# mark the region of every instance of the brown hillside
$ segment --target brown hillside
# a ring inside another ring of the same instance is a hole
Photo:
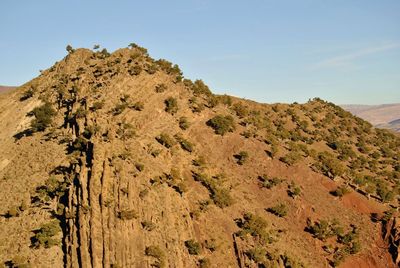
[[[261,104],[228,96],[214,96],[202,81],[193,82],[183,78],[178,66],[165,61],[151,59],[144,48],[133,45],[109,54],[106,50],[95,52],[85,49],[70,50],[66,57],[36,78],[16,90],[0,95],[0,119],[2,126],[0,133],[0,240],[0,262],[7,267],[124,267],[331,267],[395,267],[397,240],[384,239],[383,226],[396,215],[389,208],[398,208],[400,171],[399,158],[400,139],[387,131],[375,129],[368,123],[332,104],[316,99],[304,104]]]

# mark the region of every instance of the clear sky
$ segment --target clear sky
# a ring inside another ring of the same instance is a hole
[[[251,0],[247,1],[225,0],[136,1],[132,0],[0,0],[0,85],[20,85],[38,75],[40,69],[46,69],[66,55],[65,46],[92,48],[95,43],[111,51],[134,42],[149,49],[150,55],[156,58],[165,58],[179,65],[187,78],[195,79],[201,78],[217,93],[224,93],[264,102],[304,102],[315,96],[340,104],[350,103],[371,104],[400,102],[400,0],[394,0]]]

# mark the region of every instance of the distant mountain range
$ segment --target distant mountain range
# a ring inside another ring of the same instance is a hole
[[[386,128],[391,129],[395,131],[400,132],[400,103],[393,103],[395,104],[373,105],[342,105],[341,107],[359,117],[363,119],[368,121],[375,126],[381,128]]]
[[[8,86],[1,86],[0,84],[0,93],[3,92],[10,90],[15,88],[16,87]]]

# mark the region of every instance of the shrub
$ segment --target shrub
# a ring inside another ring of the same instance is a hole
[[[258,177],[261,183],[261,187],[264,187],[268,189],[274,188],[273,187],[278,185],[283,182],[283,180],[276,177],[272,178],[268,178],[268,176],[266,175],[263,175]]]
[[[96,111],[102,109],[104,106],[104,101],[97,101],[93,103],[92,107],[90,107],[91,112],[92,111]]]
[[[114,116],[121,114],[127,107],[128,109],[128,103],[124,102],[122,103],[120,103],[115,106],[111,111]]]
[[[38,248],[41,246],[48,248],[59,244],[59,243],[58,239],[54,238],[61,230],[60,224],[58,220],[54,220],[50,222],[43,224],[38,230],[34,231],[35,235],[31,238],[32,244],[33,247]]]
[[[237,154],[233,156],[237,159],[237,163],[240,165],[243,165],[247,160],[249,156],[248,152],[244,151],[241,151]]]
[[[333,236],[342,234],[343,231],[342,228],[336,220],[330,221],[325,220],[321,220],[312,224],[310,221],[307,223],[307,227],[306,230],[311,233],[314,237],[319,239],[320,240],[324,241],[328,238]]]
[[[234,120],[232,116],[228,115],[226,116],[218,115],[212,118],[213,119],[208,120],[206,124],[214,129],[215,133],[220,135],[224,135],[229,132],[233,132],[235,129]]]
[[[28,88],[30,89],[26,90],[20,98],[20,101],[24,101],[32,97],[33,97],[34,93],[33,89],[32,88]]]
[[[199,260],[199,268],[209,268],[211,267],[211,263],[209,259],[205,258],[203,258]]]
[[[224,188],[220,185],[219,185],[217,181],[213,179],[208,177],[207,175],[199,173],[195,173],[194,176],[195,180],[200,182],[209,190],[211,198],[218,207],[223,208],[229,206],[233,203],[233,199],[230,195],[229,190]]]
[[[142,70],[142,67],[139,65],[133,65],[135,66],[131,66],[128,70],[128,73],[133,76],[134,75],[136,76],[140,74]]]
[[[189,254],[192,255],[199,255],[201,250],[200,244],[194,240],[192,239],[185,241],[185,245],[188,250]]]
[[[135,102],[132,106],[131,104],[130,108],[133,109],[137,111],[142,111],[144,108],[144,103],[140,101],[137,101],[139,102]]]
[[[302,155],[297,151],[290,151],[289,153],[284,156],[280,158],[280,162],[281,161],[289,165],[293,165],[299,161],[302,157]]]
[[[116,132],[116,133],[120,139],[125,140],[133,138],[135,135],[135,131],[133,125],[129,123],[123,122],[119,123],[118,124],[118,128]]]
[[[342,164],[339,160],[329,153],[323,152],[318,155],[319,162],[314,165],[325,175],[331,178],[334,178],[338,176],[342,176],[344,174],[345,170],[344,166]]]
[[[351,190],[346,186],[339,186],[338,188],[330,192],[333,195],[339,197],[341,197],[351,192]]]
[[[248,108],[242,104],[238,102],[239,103],[235,103],[231,108],[236,114],[239,118],[242,118],[248,115],[249,113]]]
[[[164,252],[160,247],[156,246],[147,246],[145,250],[145,255],[148,256],[155,258],[158,261],[154,264],[152,264],[152,266],[160,268],[165,267],[165,254]]]
[[[32,113],[35,117],[35,119],[31,122],[31,126],[34,132],[35,131],[43,131],[52,124],[53,117],[56,113],[56,112],[52,107],[52,105],[48,102],[47,102],[41,106],[37,107],[33,109]]]
[[[176,99],[177,98],[170,97],[166,99],[165,102],[166,108],[165,106],[165,111],[173,115],[174,114],[178,111],[178,103]]]
[[[66,47],[66,51],[69,53],[73,53],[74,51],[74,50],[71,45],[67,45]]]
[[[267,252],[264,248],[257,246],[255,247],[250,249],[245,252],[249,259],[254,261],[257,263],[261,263],[265,261],[265,259]]]
[[[288,186],[288,191],[287,191],[289,196],[293,198],[294,198],[300,195],[301,194],[301,190],[300,187],[298,187],[294,182],[290,182],[292,183]]]
[[[129,209],[125,210],[122,210],[117,213],[117,217],[122,220],[129,220],[137,218],[138,216],[136,212],[137,211],[132,210],[128,210]]]
[[[161,133],[160,135],[156,137],[156,140],[162,145],[169,149],[170,148],[174,145],[175,145],[175,142],[173,138],[167,134],[165,133]]]
[[[277,205],[268,209],[268,211],[275,215],[280,217],[284,217],[286,216],[288,212],[288,208],[287,207],[284,203],[281,203]]]
[[[259,238],[262,243],[270,242],[272,240],[271,239],[266,229],[268,225],[267,221],[265,220],[261,217],[257,215],[255,215],[251,213],[245,213],[243,217],[243,219],[239,219],[235,221],[241,229],[237,234],[242,237],[248,234],[254,237],[255,237]]]
[[[151,231],[155,229],[156,227],[156,225],[151,221],[143,221],[142,223],[141,221],[142,228],[147,231]]]
[[[193,160],[192,162],[194,166],[200,167],[204,167],[207,164],[205,158],[203,156],[199,156],[198,158]]]
[[[179,126],[182,130],[186,130],[190,127],[190,123],[188,121],[187,117],[180,117],[179,122]]]
[[[136,169],[140,172],[142,172],[143,171],[145,167],[144,164],[140,163],[136,163],[135,166]]]
[[[206,86],[202,80],[196,80],[193,85],[192,89],[194,94],[197,95],[204,95],[208,96],[212,95],[212,94],[207,85]]]
[[[178,136],[176,138],[179,143],[180,144],[182,149],[185,150],[189,152],[193,152],[194,148],[194,144],[187,140],[182,137]]]
[[[167,90],[167,86],[163,83],[156,85],[155,90],[157,93],[161,93]]]

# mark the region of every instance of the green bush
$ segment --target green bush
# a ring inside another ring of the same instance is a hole
[[[239,165],[243,165],[247,160],[249,156],[248,152],[244,151],[241,151],[237,154],[233,156],[236,158],[237,162]]]
[[[34,93],[34,90],[31,88],[30,88],[24,92],[20,98],[20,101],[24,101],[32,97],[33,97]]]
[[[280,217],[284,217],[286,216],[288,212],[288,208],[287,207],[284,203],[281,203],[277,205],[268,209],[268,211],[275,215]]]
[[[288,186],[288,190],[287,192],[290,197],[294,198],[300,195],[301,194],[301,190],[300,187],[299,187],[292,181],[290,185]]]
[[[165,102],[166,108],[165,106],[165,111],[173,115],[174,114],[178,111],[178,103],[176,98],[170,97],[166,99]]]
[[[137,101],[139,102],[135,102],[132,106],[131,104],[130,108],[133,109],[137,111],[142,111],[144,108],[144,103],[140,101]]]
[[[163,250],[160,247],[156,246],[147,246],[145,250],[145,255],[148,256],[152,257],[156,259],[157,259],[156,263],[152,264],[153,267],[161,268],[166,266],[165,259],[165,254]]]
[[[118,210],[117,217],[122,220],[127,220],[136,219],[138,216],[137,212],[133,210],[125,209],[127,210],[123,210],[119,211]]]
[[[301,160],[302,156],[298,151],[290,151],[289,153],[284,156],[280,158],[280,162],[281,161],[289,165],[293,165]]]
[[[261,185],[260,183],[261,187],[263,187],[269,189],[273,188],[273,187],[278,185],[283,182],[283,180],[276,177],[272,178],[268,178],[268,176],[266,175],[263,175],[258,177],[259,181],[260,179]]]
[[[188,250],[189,254],[192,255],[199,255],[201,251],[201,247],[199,243],[196,241],[192,239],[185,241],[185,245]]]
[[[38,230],[34,231],[34,235],[31,239],[33,247],[38,248],[42,246],[46,248],[50,248],[51,247],[59,244],[59,240],[53,237],[57,235],[57,234],[61,232],[60,222],[58,220],[54,220],[50,222],[43,224]]]
[[[179,122],[179,127],[183,130],[187,130],[190,126],[190,124],[187,118],[188,117],[180,117]]]
[[[135,166],[136,169],[140,172],[142,172],[143,171],[145,167],[144,164],[140,163],[136,163]]]
[[[233,132],[235,129],[234,120],[232,116],[228,115],[226,116],[218,115],[208,120],[206,124],[214,129],[215,133],[220,135],[224,135],[229,132]]]
[[[162,145],[169,149],[170,148],[174,145],[175,145],[175,140],[169,135],[165,133],[161,133],[160,135],[156,137],[156,140]]]
[[[43,131],[48,127],[51,125],[53,118],[56,113],[56,112],[52,107],[52,105],[48,102],[46,102],[46,103],[40,106],[33,109],[32,114],[33,114],[35,118],[31,123],[32,130],[35,132],[39,131]]]
[[[202,80],[196,80],[193,85],[192,89],[194,94],[197,95],[204,95],[208,96],[212,95],[212,94],[207,85],[206,86]]]
[[[139,65],[133,65],[135,66],[131,66],[128,70],[128,73],[133,76],[133,75],[137,76],[138,75],[142,72],[142,67]]]
[[[340,235],[343,233],[343,229],[336,220],[331,221],[323,220],[322,220],[312,223],[308,221],[306,230],[311,233],[314,237],[320,240],[324,241],[329,238],[336,235]]]
[[[167,90],[167,86],[163,83],[156,85],[155,90],[157,93],[161,93]]]
[[[339,197],[341,197],[351,192],[351,190],[346,186],[339,186],[338,188],[330,192],[333,195]]]
[[[204,174],[200,173],[196,173],[195,172],[194,177],[195,180],[200,182],[209,190],[211,198],[216,205],[221,208],[223,208],[229,206],[233,204],[233,200],[230,194],[229,189],[223,188],[218,181]]]
[[[156,227],[156,225],[151,221],[142,221],[141,224],[143,229],[147,231],[151,231],[155,229]]]
[[[245,213],[243,217],[243,219],[237,219],[236,222],[241,229],[237,234],[242,237],[243,237],[248,234],[259,239],[262,244],[271,242],[271,238],[268,232],[267,231],[268,224],[266,220],[259,216],[251,213]]]
[[[247,107],[242,104],[243,103],[237,102],[239,103],[235,103],[231,108],[236,114],[239,118],[242,118],[248,115],[249,113],[249,111]]]
[[[176,140],[178,141],[181,146],[182,149],[189,152],[193,152],[194,148],[194,144],[180,136],[175,136]]]

